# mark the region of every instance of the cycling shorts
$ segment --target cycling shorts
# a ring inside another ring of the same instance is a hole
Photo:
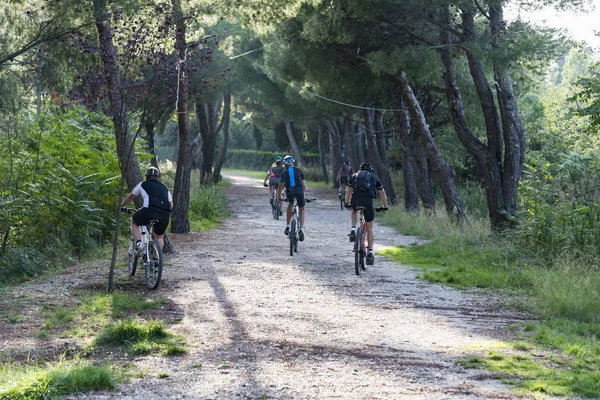
[[[304,191],[303,187],[296,187],[294,188],[286,189],[286,196],[291,205],[295,198],[296,199],[298,204],[298,207],[303,207],[305,206],[305,202]]]
[[[340,175],[340,176],[339,180],[340,184],[345,184],[347,185],[349,181],[349,177],[346,175]]]
[[[159,235],[163,235],[169,223],[170,215],[171,214],[148,208],[140,208],[133,214],[132,218],[135,223],[140,226],[148,224],[151,220],[158,220],[159,222],[155,224],[153,230],[155,234]]]
[[[280,178],[278,177],[271,177],[269,181],[269,185],[271,186],[278,187],[280,180]]]
[[[374,220],[375,216],[375,210],[373,198],[369,194],[363,195],[359,195],[353,192],[350,203],[350,208],[355,209],[358,207],[364,207],[364,216],[366,222],[370,222]]]

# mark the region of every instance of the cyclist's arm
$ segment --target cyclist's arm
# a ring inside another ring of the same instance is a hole
[[[302,179],[301,182],[302,185],[304,190],[306,191],[307,189],[307,187],[304,179]]]
[[[350,202],[351,197],[353,190],[354,189],[350,186],[347,187],[346,195],[344,201],[347,204],[351,203]]]
[[[173,209],[173,201],[170,201],[170,207],[172,211]]]
[[[263,185],[265,185],[270,176],[270,172],[267,172],[267,173],[264,179]]]
[[[122,209],[124,207],[132,201],[133,201],[134,198],[137,197],[135,194],[131,193],[129,193],[125,198],[122,203],[121,205]]]
[[[388,208],[388,205],[387,196],[385,192],[384,188],[378,190],[378,193],[382,202],[382,206],[385,208]]]

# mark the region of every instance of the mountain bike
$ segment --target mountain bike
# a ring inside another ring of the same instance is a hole
[[[356,275],[360,275],[361,270],[365,271],[367,269],[365,261],[367,253],[366,248],[367,235],[366,222],[364,216],[364,212],[365,208],[361,206],[355,208],[359,211],[359,223],[356,229],[353,252],[355,257],[355,271]],[[376,212],[386,211],[383,207],[380,207],[375,209]],[[351,210],[352,209],[347,204],[347,208]]]
[[[159,220],[151,220],[147,226],[140,226],[142,249],[136,249],[136,245],[133,237],[131,235],[128,253],[128,271],[130,276],[134,276],[136,272],[138,261],[144,266],[146,284],[149,289],[153,290],[157,288],[161,279],[163,267],[163,255],[162,250],[158,242],[154,240],[153,233],[153,227]],[[135,212],[136,210],[128,208],[125,212],[130,214]]]
[[[345,200],[347,188],[347,184],[343,183],[341,185],[341,190],[338,196],[340,201],[340,206],[343,211],[344,208]]]
[[[290,252],[290,256],[293,256],[295,251],[296,253],[298,249],[299,235],[299,213],[298,208],[297,201],[293,200],[294,202],[292,217],[290,224],[290,228],[288,236],[289,240],[290,248],[289,246]],[[311,199],[305,199],[305,203],[309,203],[317,200],[313,198]],[[285,203],[289,201],[288,199],[284,199]]]

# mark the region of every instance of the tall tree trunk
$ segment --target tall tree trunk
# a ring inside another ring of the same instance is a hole
[[[319,162],[321,169],[324,183],[327,185],[329,184],[329,179],[327,170],[325,162],[325,156],[323,148],[323,134],[321,125],[319,123],[318,130],[318,142],[319,158]]]
[[[229,130],[231,110],[231,96],[230,92],[226,92],[224,96],[224,107],[222,119],[223,133],[223,141],[220,152],[215,164],[213,175],[213,182],[216,183],[220,182],[221,178],[220,172],[225,161],[227,152],[229,137]]]
[[[192,164],[189,127],[188,124],[188,93],[187,76],[185,68],[185,64],[187,57],[186,28],[180,0],[172,0],[174,14],[176,26],[176,35],[175,46],[178,58],[178,96],[176,105],[179,130],[179,148],[174,186],[173,200],[174,206],[171,217],[172,221],[171,228],[171,232],[176,233],[187,233],[191,230],[188,215],[190,192],[191,164]]]
[[[357,128],[358,129],[357,138],[358,158],[358,162],[359,166],[362,163],[366,162],[367,158],[365,147],[365,130],[361,129],[359,125]]]
[[[219,131],[223,125],[218,123],[218,117],[220,113],[222,102],[221,98],[214,104],[209,102],[203,105],[195,104],[195,113],[198,124],[201,137],[201,162],[200,181],[203,185],[212,182],[212,171],[217,139]]]
[[[399,134],[402,146],[402,164],[404,187],[404,203],[406,211],[410,213],[419,211],[420,209],[417,188],[415,182],[415,176],[416,162],[413,150],[414,150],[413,144],[410,135],[410,129],[411,131],[409,114],[404,104],[403,105],[401,111],[396,113],[399,125]]]
[[[294,136],[293,131],[292,123],[289,119],[285,121],[286,133],[293,153],[296,161],[299,166],[304,166],[304,162],[298,145]]]
[[[442,191],[447,212],[451,215],[455,216],[458,221],[465,219],[464,211],[460,202],[454,179],[454,170],[452,166],[445,161],[432,136],[422,110],[409,84],[403,70],[397,77],[403,100],[406,104],[418,131],[420,135],[425,138],[426,148],[429,160],[433,163]]]
[[[99,39],[101,56],[109,100],[109,108],[114,127],[118,155],[121,171],[130,190],[141,181],[142,177],[133,145],[133,138],[130,134],[128,115],[123,93],[122,78],[117,57],[117,50],[113,42],[113,31],[109,21],[106,6],[106,0],[93,0],[94,13]]]
[[[434,189],[430,170],[432,170],[426,151],[426,138],[422,136],[417,136],[413,133],[411,133],[411,138],[416,164],[415,172],[417,187],[423,206],[430,214],[435,215],[436,211],[436,206]]]
[[[328,128],[330,141],[330,164],[333,176],[336,177],[338,172],[342,166],[343,162],[341,155],[342,150],[341,147],[341,136],[335,118],[330,118],[326,120],[326,124]],[[338,188],[340,183],[334,179],[333,183],[333,187]]]
[[[358,170],[359,164],[357,144],[355,128],[356,123],[352,119],[352,115],[348,112],[344,117],[344,127],[345,132],[346,140],[348,144],[348,156],[350,160],[352,166],[354,170]]]
[[[486,120],[486,129],[488,137],[488,145],[480,141],[470,130],[464,111],[461,94],[456,81],[454,70],[453,58],[450,48],[451,42],[451,31],[445,27],[441,32],[441,43],[446,45],[441,47],[439,51],[444,69],[444,80],[451,117],[457,136],[468,152],[474,157],[485,186],[488,212],[492,229],[497,230],[510,225],[510,221],[507,214],[504,210],[504,198],[502,182],[502,171],[500,163],[500,154],[498,149],[500,141],[496,136],[500,134],[497,125],[497,113],[489,108],[495,103],[490,103],[490,91],[485,88],[489,85],[482,71],[482,65],[472,54],[468,54],[470,69]],[[471,36],[473,28],[469,12],[463,13],[465,29]],[[450,11],[445,8],[440,11],[441,23],[447,27],[450,20]]]
[[[368,157],[376,172],[384,185],[389,204],[397,204],[397,199],[391,178],[391,175],[388,166],[383,163],[379,154],[375,133],[374,116],[374,111],[364,109],[363,112],[363,116],[365,123],[365,129],[367,140],[367,145]]]
[[[146,133],[146,150],[151,156],[150,164],[155,167],[159,167],[158,166],[157,160],[155,152],[155,136],[154,132],[155,132],[156,121],[152,118],[148,118],[144,124],[145,129]]]
[[[497,58],[505,59],[504,54],[497,54],[493,64],[497,95],[502,123],[502,130],[504,142],[504,165],[502,178],[504,207],[504,212],[509,215],[510,222],[515,221],[518,185],[522,175],[525,153],[525,136],[518,109],[517,103],[512,88],[513,84],[510,75],[510,66],[503,63]],[[489,1],[490,26],[492,35],[492,46],[496,52],[504,52],[505,33],[506,25],[503,16],[502,1]],[[509,225],[514,226],[514,222]]]

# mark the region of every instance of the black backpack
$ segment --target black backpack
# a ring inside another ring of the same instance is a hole
[[[372,177],[372,173],[369,171],[360,170],[356,175],[356,179],[353,186],[353,190],[373,193]]]

